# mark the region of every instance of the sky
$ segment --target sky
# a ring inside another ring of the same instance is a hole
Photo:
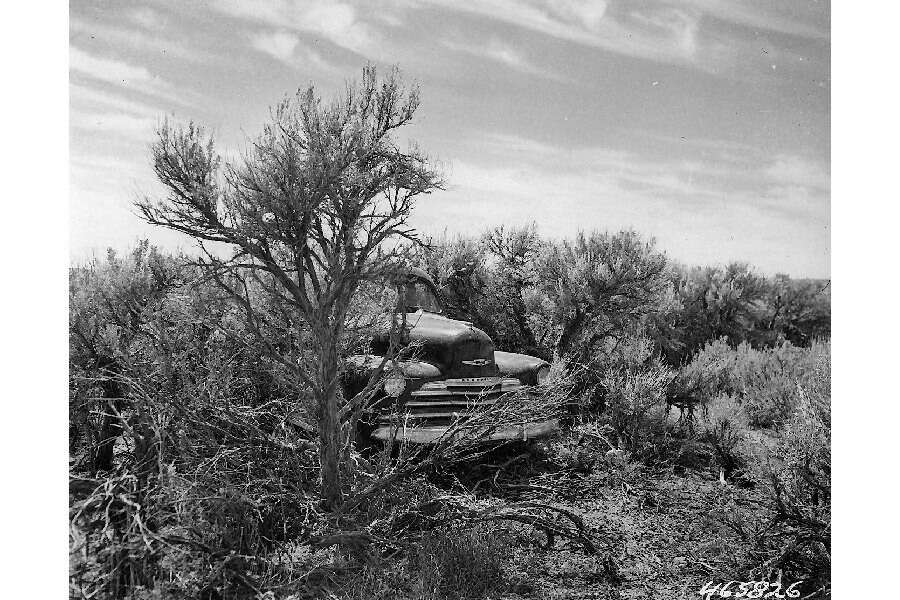
[[[326,98],[335,94],[370,61],[384,70],[393,64],[420,87],[422,103],[406,135],[443,166],[448,188],[419,199],[411,223],[425,234],[478,234],[491,226],[536,224],[541,235],[559,240],[580,231],[633,229],[652,239],[674,260],[690,265],[713,265],[745,260],[765,274],[786,273],[794,277],[831,277],[830,156],[830,5],[818,0],[467,0],[389,0],[381,2],[270,1],[139,2],[71,0],[69,17],[70,259],[76,262],[103,255],[108,246],[123,252],[142,238],[169,249],[191,250],[192,240],[142,223],[132,206],[136,198],[163,194],[152,173],[148,148],[162,118],[198,122],[214,133],[223,156],[233,158],[262,127],[272,105],[313,83]]]

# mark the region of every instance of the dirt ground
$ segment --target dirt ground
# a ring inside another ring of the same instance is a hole
[[[608,471],[579,478],[558,487],[563,493],[542,496],[541,500],[580,515],[601,546],[593,557],[568,542],[557,540],[551,548],[537,547],[537,543],[516,545],[511,552],[513,590],[502,598],[595,599],[616,599],[701,598],[699,591],[706,582],[723,583],[732,580],[744,581],[751,578],[743,570],[753,550],[728,523],[741,511],[743,524],[759,510],[754,491],[729,484],[723,485],[715,475],[695,472],[679,475],[671,471],[651,471],[631,465],[612,465]]]

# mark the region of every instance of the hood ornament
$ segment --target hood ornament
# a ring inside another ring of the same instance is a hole
[[[461,361],[463,364],[475,366],[485,366],[493,363],[493,361],[489,359],[479,358],[478,359],[466,360]]]

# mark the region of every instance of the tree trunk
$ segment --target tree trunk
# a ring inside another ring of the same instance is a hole
[[[113,454],[115,441],[121,432],[121,427],[114,415],[108,414],[109,408],[106,407],[102,410],[106,411],[101,418],[101,424],[100,426],[93,459],[93,468],[95,472],[100,471],[108,471],[112,469],[113,463]]]
[[[320,394],[317,400],[318,415],[321,493],[322,505],[329,510],[334,510],[341,506],[342,500],[340,463],[342,443],[341,426],[339,415],[338,366],[338,356],[336,340],[332,338],[322,339],[321,349],[322,353],[319,371]]]
[[[554,359],[557,360],[564,359],[568,353],[585,320],[585,314],[580,309],[576,309],[573,319],[564,324],[555,348]]]
[[[523,347],[531,351],[537,348],[536,337],[532,331],[527,319],[527,309],[523,297],[524,286],[521,282],[517,282],[513,285],[512,294],[510,300],[510,305],[514,320],[520,332],[521,337],[520,341]]]
[[[93,472],[112,470],[113,465],[114,449],[116,440],[122,434],[122,427],[108,403],[112,402],[117,409],[121,408],[122,389],[118,377],[120,370],[114,359],[108,359],[101,363],[101,370],[107,372],[107,376],[101,383],[101,388],[103,392],[99,430],[94,441],[94,453],[92,459]]]

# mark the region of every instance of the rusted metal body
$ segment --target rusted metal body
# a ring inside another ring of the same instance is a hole
[[[377,440],[397,439],[415,443],[432,443],[443,436],[452,423],[459,424],[460,416],[475,408],[488,406],[508,395],[527,393],[529,387],[539,383],[549,374],[549,364],[542,359],[522,354],[496,351],[489,336],[469,322],[452,318],[444,312],[446,304],[432,281],[423,271],[417,269],[410,272],[399,284],[407,289],[399,296],[406,299],[405,313],[407,326],[407,343],[417,344],[416,360],[403,360],[392,364],[378,403],[381,411],[376,414],[368,435]],[[388,341],[387,334],[372,339],[371,354],[350,357],[348,363],[354,376],[348,380],[348,393],[352,394],[359,390],[370,373],[382,363]],[[492,430],[483,437],[488,440],[528,439],[546,436],[558,428],[557,421],[549,420]]]

